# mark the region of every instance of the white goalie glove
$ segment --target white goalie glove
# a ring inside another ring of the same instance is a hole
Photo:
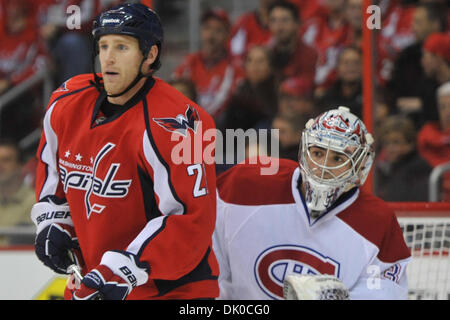
[[[285,300],[349,300],[349,291],[342,282],[335,277],[330,275],[298,275],[292,274],[285,277],[283,291]]]

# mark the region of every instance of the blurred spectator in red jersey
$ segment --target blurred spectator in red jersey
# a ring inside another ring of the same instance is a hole
[[[19,84],[26,79],[37,73],[44,65],[46,60],[46,56],[43,44],[39,40],[36,25],[36,13],[34,3],[30,0],[0,0],[0,23],[2,26],[0,53],[0,95],[4,93],[10,88]],[[38,124],[42,110],[42,102],[34,96],[34,90],[38,90],[38,87],[33,87],[31,92],[22,95],[9,104],[5,106],[1,112],[0,123],[0,136],[9,138],[17,141],[33,130]]]
[[[244,63],[245,55],[250,47],[254,45],[266,44],[272,36],[268,27],[268,8],[271,3],[275,2],[275,0],[259,0],[259,7],[250,12],[247,12],[238,17],[231,29],[230,38],[230,53],[237,59],[239,63]]]
[[[286,79],[282,82],[279,89],[278,98],[279,113],[287,116],[302,115],[309,115],[309,118],[317,116],[320,112],[320,110],[316,110],[314,103],[313,92],[314,84],[310,80],[294,77]]]
[[[389,117],[383,121],[379,130],[376,140],[380,145],[381,149],[375,162],[375,194],[383,199],[387,201],[428,201],[428,178],[432,168],[418,153],[416,145],[417,137],[417,133],[413,122],[409,118],[402,116],[395,115]]]
[[[299,19],[297,7],[293,3],[282,1],[275,1],[269,8],[269,27],[273,36],[268,45],[271,48],[273,57],[272,62],[277,77],[281,82],[285,79],[294,77],[303,78],[313,83],[316,69],[317,55],[316,50],[305,44],[299,35]]]
[[[437,93],[439,117],[439,121],[427,122],[418,133],[418,149],[423,158],[425,158],[432,167],[435,167],[441,164],[448,163],[450,162],[450,80],[438,88]],[[441,199],[444,201],[450,201],[450,173],[443,174],[444,175]]]
[[[345,10],[346,0],[327,0],[322,3],[325,9],[322,14],[308,20],[303,23],[300,32],[303,41],[308,45],[316,49],[318,53],[318,58],[315,75],[316,97],[320,97],[324,90],[330,87],[336,78],[335,70],[337,65],[337,59],[340,51],[345,44],[351,28],[350,27],[345,16]]]
[[[48,50],[52,57],[54,78],[58,85],[77,74],[88,73],[92,71],[92,45],[90,31],[92,28],[92,20],[101,12],[101,0],[45,0],[40,2],[39,14],[40,24],[40,35],[45,40]],[[75,16],[79,13],[79,17]]]
[[[360,50],[355,47],[345,47],[340,53],[338,58],[337,73],[337,79],[330,88],[326,90],[324,94],[317,102],[318,107],[323,111],[327,110],[332,106],[344,106],[349,107],[351,112],[359,117],[362,117],[362,55]]]
[[[217,127],[223,129],[229,128],[234,129],[242,128],[244,130],[251,128],[269,128],[272,120],[277,111],[277,84],[271,64],[271,52],[267,47],[260,45],[255,45],[250,48],[246,56],[244,65],[245,77],[240,83],[229,101],[223,123],[216,123]]]
[[[227,13],[222,9],[216,8],[207,10],[202,14],[200,35],[201,39],[201,47],[199,51],[188,55],[184,58],[182,62],[174,71],[172,78],[186,78],[190,79],[195,83],[198,95],[198,104],[211,114],[216,122],[220,121],[230,96],[235,89],[238,82],[243,76],[243,70],[234,62],[228,50],[227,45],[230,27],[230,21]]]
[[[414,34],[412,28],[412,23],[414,10],[413,6],[402,5],[401,0],[377,0],[376,2],[381,9],[381,30],[376,30],[377,52],[378,58],[376,64],[377,76],[377,80],[380,85],[384,86],[391,77],[393,66],[399,52],[414,42],[415,40]]]
[[[35,8],[30,0],[19,0],[15,1],[7,0],[0,0],[1,21],[2,27],[0,54],[0,95],[12,86],[16,85],[32,75],[41,67],[45,61],[45,52],[42,44],[39,40],[38,35],[36,31]]]
[[[426,76],[420,62],[422,58],[422,49],[425,39],[431,34],[437,32],[442,32],[446,30],[447,18],[446,7],[435,3],[428,3],[424,4],[420,4],[415,7],[412,26],[415,38],[415,42],[401,51],[395,62],[391,80],[387,82],[387,87],[392,98],[392,104],[395,108],[395,113],[402,113],[406,114],[414,120],[416,128],[420,128],[424,122],[431,120],[437,120],[437,109],[435,97],[436,86]]]

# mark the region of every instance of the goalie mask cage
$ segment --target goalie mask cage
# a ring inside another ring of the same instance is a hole
[[[404,236],[406,244],[411,251],[412,260],[407,268],[408,286],[408,299],[415,300],[450,300],[450,258],[449,254],[450,248],[450,203],[429,202],[419,203],[393,202],[388,204],[395,212]]]

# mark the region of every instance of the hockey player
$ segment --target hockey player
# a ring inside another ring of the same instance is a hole
[[[405,270],[410,258],[410,254],[395,216],[384,201],[358,188],[364,183],[373,162],[373,139],[362,122],[345,107],[340,107],[321,114],[308,122],[303,130],[298,162],[281,159],[278,174],[260,176],[258,165],[242,164],[234,167],[218,177],[218,214],[213,241],[220,268],[219,284],[221,299],[282,299],[284,279],[289,275],[329,275],[347,288],[351,299],[401,299],[407,297],[407,282]]]
[[[153,77],[153,72],[159,68],[163,33],[161,23],[156,13],[142,4],[124,4],[102,13],[94,22],[93,35],[102,73],[79,75],[67,81],[53,93],[44,120],[44,130],[37,154],[39,158],[36,189],[37,201],[30,214],[37,226],[36,253],[41,261],[56,272],[65,274],[72,263],[69,252],[75,252],[76,261],[82,266],[84,278],[79,288],[66,291],[66,298],[83,299],[178,299],[214,298],[218,295],[218,265],[212,249],[211,239],[214,227],[216,206],[215,191],[215,170],[213,164],[201,163],[175,165],[171,156],[172,147],[180,140],[171,137],[186,139],[201,134],[200,129],[214,128],[214,121],[204,110],[160,79]]]

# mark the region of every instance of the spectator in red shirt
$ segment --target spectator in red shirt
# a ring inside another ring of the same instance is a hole
[[[201,20],[201,28],[200,32],[201,40],[201,47],[199,51],[188,55],[184,58],[182,62],[174,71],[172,78],[187,78],[193,81],[196,85],[198,102],[216,121],[220,121],[230,96],[235,89],[239,81],[243,76],[243,71],[233,60],[227,49],[227,43],[230,27],[230,21],[227,13],[221,9],[210,9],[203,13]]]
[[[292,77],[299,77],[314,82],[315,72],[316,72],[317,52],[311,47],[305,44],[299,35],[299,23],[298,9],[293,3],[282,1],[275,1],[269,8],[269,27],[273,37],[269,42],[269,46],[272,50],[273,54],[273,65],[280,80]]]
[[[0,6],[2,30],[0,52],[0,95],[35,74],[43,68],[46,58],[44,47],[40,41],[36,31],[35,8],[32,2],[25,0],[12,1],[0,0]],[[0,125],[0,136],[9,138],[17,141],[33,130],[38,124],[42,110],[42,102],[34,94],[34,90],[33,92],[22,95],[6,106],[1,110]]]
[[[414,7],[412,6],[403,5],[400,0],[385,0],[380,2],[381,12],[381,29],[376,31],[377,51],[377,63],[376,68],[378,81],[380,85],[384,86],[387,81],[391,79],[391,75],[394,63],[400,51],[407,47],[415,41],[415,37],[413,32],[412,25],[414,11]]]
[[[347,40],[350,31],[350,27],[345,17],[345,10],[346,0],[327,0],[322,3],[326,11],[303,23],[300,33],[304,42],[317,50],[318,54],[318,58],[315,75],[316,95],[317,97],[334,82],[336,77],[335,71],[337,64],[337,59],[340,51]]]
[[[238,17],[238,18],[231,28],[230,39],[230,51],[234,58],[239,59],[239,63],[244,63],[244,57],[250,47],[254,45],[266,44],[272,36],[268,27],[268,7],[276,0],[259,0],[259,7],[254,10],[245,13]]]
[[[441,164],[448,163],[450,162],[450,81],[445,83],[438,88],[437,93],[439,117],[439,121],[432,121],[425,124],[419,132],[418,137],[418,149],[423,158],[425,158],[432,167],[435,167]],[[450,201],[450,173],[444,174],[443,187],[441,199],[444,201]]]

